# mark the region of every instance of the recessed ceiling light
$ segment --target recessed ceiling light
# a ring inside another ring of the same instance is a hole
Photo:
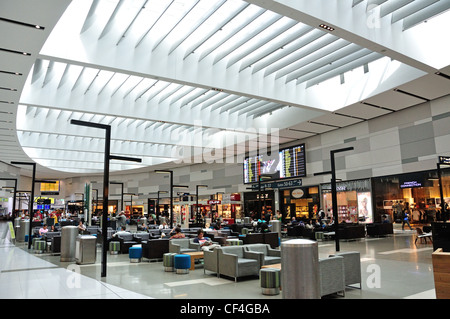
[[[333,31],[336,30],[332,27],[324,24],[320,24],[320,27],[328,31]]]

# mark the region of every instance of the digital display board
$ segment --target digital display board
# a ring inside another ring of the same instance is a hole
[[[244,163],[244,183],[253,183],[258,182],[258,176],[269,176],[271,180],[300,177],[306,177],[306,167],[305,144],[301,144],[296,146],[281,149],[278,153],[269,155],[265,154],[245,158]]]

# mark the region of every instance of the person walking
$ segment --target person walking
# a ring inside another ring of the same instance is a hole
[[[403,232],[404,230],[404,226],[406,223],[409,227],[411,231],[412,229],[412,228],[409,222],[409,211],[408,207],[404,207],[406,208],[403,210],[402,229]]]

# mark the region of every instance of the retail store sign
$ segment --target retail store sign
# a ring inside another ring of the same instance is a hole
[[[302,198],[304,194],[304,191],[301,189],[296,189],[292,190],[291,194],[293,198]]]
[[[207,201],[208,205],[212,205],[221,204],[221,200],[209,200]]]
[[[442,164],[449,164],[450,166],[450,156],[439,156],[439,163]]]

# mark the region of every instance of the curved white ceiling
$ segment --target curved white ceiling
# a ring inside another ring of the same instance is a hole
[[[117,171],[196,162],[198,156],[218,160],[224,158],[225,150],[239,143],[234,152],[252,151],[251,139],[274,135],[277,143],[285,143],[370,119],[450,93],[446,77],[435,75],[438,71],[449,74],[449,44],[442,40],[449,25],[449,1],[413,0],[403,1],[343,0],[330,6],[329,1],[197,0],[152,1],[96,0],[75,0],[62,3],[59,8],[50,7],[49,0],[41,3],[54,13],[45,17],[13,15],[22,7],[30,8],[32,1],[21,0],[9,10],[0,22],[15,34],[14,41],[1,39],[1,47],[25,50],[21,33],[37,32],[7,20],[27,22],[41,19],[48,27],[32,46],[34,51],[28,60],[29,70],[22,70],[23,83],[17,83],[16,97],[4,97],[5,89],[0,90],[0,97],[7,106],[8,119],[2,125],[17,134],[8,144],[13,156],[2,155],[5,162],[28,157],[44,168],[72,174],[103,172],[104,135],[101,130],[70,125],[72,119],[112,125],[111,154],[141,158],[143,163],[111,161],[111,171]],[[13,76],[0,74],[0,86],[7,88],[15,86]],[[424,82],[435,89],[420,91]],[[2,50],[0,54],[13,59],[11,52]],[[0,70],[8,70],[7,65],[0,65]]]

